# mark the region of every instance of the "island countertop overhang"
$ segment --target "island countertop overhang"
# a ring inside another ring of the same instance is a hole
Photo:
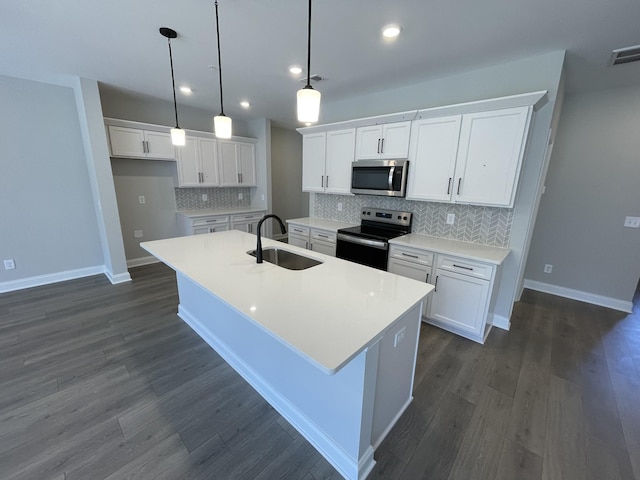
[[[377,341],[395,321],[432,291],[434,286],[264,238],[263,247],[275,246],[322,261],[322,264],[306,270],[293,271],[268,263],[259,264],[246,252],[255,249],[256,237],[238,230],[204,235],[190,236],[141,243],[144,249],[242,314],[262,329],[328,374],[335,373],[363,350]]]

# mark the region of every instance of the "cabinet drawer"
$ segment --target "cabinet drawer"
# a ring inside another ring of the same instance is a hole
[[[198,218],[193,220],[193,227],[203,226],[208,225],[217,225],[222,224],[229,223],[229,216],[216,216],[214,217],[204,217]]]
[[[311,240],[319,240],[325,242],[334,243],[335,245],[337,234],[333,232],[323,230],[311,229]]]
[[[289,224],[289,233],[298,236],[303,236],[308,237],[309,235],[309,228],[307,227],[302,226],[293,224]]]
[[[441,255],[438,257],[437,268],[448,271],[477,278],[489,280],[491,279],[494,267],[490,265],[475,262],[455,257]]]
[[[259,221],[264,216],[265,212],[259,212],[257,213],[237,214],[232,216],[231,219],[232,222],[248,222]]]
[[[204,234],[220,232],[229,230],[228,224],[224,224],[220,225],[210,225],[195,227],[193,229],[193,235],[197,235]]]
[[[409,249],[393,245],[390,247],[389,257],[399,259],[422,265],[429,266],[433,264],[433,253],[417,250]]]

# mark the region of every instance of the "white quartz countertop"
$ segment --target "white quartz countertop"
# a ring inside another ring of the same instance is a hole
[[[311,228],[316,228],[335,232],[339,229],[355,226],[357,224],[341,222],[333,220],[324,219],[311,217],[303,217],[305,218],[290,219],[285,222],[289,223],[304,226]]]
[[[140,243],[143,248],[178,272],[193,280],[215,296],[241,313],[275,338],[329,374],[337,371],[367,347],[374,344],[391,324],[432,291],[431,285],[268,239],[263,239],[263,247],[274,246],[322,261],[322,264],[305,270],[293,271],[265,262],[257,265],[255,258],[246,253],[256,248],[256,236],[238,231],[226,231],[217,233],[174,238]]]
[[[510,249],[476,244],[467,242],[424,235],[416,234],[410,234],[392,239],[388,242],[397,245],[426,250],[437,253],[447,254],[498,265],[502,264],[510,252]]]
[[[233,208],[225,208],[203,209],[179,210],[177,212],[178,214],[183,215],[190,218],[194,218],[207,216],[218,215],[227,215],[247,213],[261,212],[265,212],[267,210],[263,208],[239,207]]]

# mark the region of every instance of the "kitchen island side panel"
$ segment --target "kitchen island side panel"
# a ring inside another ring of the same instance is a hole
[[[346,479],[365,479],[375,463],[371,444],[373,407],[378,364],[378,342],[363,351],[332,376],[327,374],[248,320],[243,315],[185,276],[177,272],[180,303],[179,315],[273,406],[325,456]]]

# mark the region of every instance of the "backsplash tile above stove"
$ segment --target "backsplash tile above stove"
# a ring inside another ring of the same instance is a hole
[[[315,194],[314,217],[329,219],[357,224],[360,223],[360,210],[364,207],[380,208],[407,211],[413,213],[413,221],[412,232],[422,234],[500,247],[508,247],[513,219],[513,209],[454,204],[415,201],[394,198],[374,196],[358,196]],[[447,213],[455,213],[455,222],[452,226],[446,224]],[[338,211],[338,203],[342,203],[342,211]]]
[[[178,210],[220,208],[251,207],[250,187],[228,187],[226,188],[175,188],[176,207]],[[207,201],[202,201],[202,195],[207,194]],[[239,193],[242,193],[243,198],[239,200]]]

